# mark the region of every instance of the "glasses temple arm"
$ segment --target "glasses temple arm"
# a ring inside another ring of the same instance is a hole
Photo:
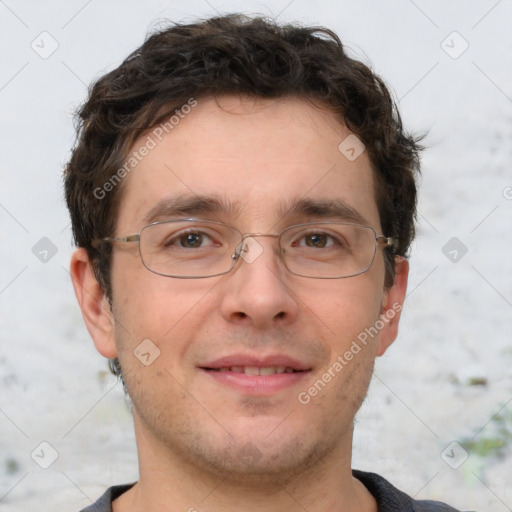
[[[130,235],[123,237],[106,237],[99,239],[95,239],[91,242],[91,246],[96,249],[104,242],[136,242],[140,241],[140,234],[133,234],[135,235]]]

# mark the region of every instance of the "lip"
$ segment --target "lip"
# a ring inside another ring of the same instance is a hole
[[[210,362],[200,365],[200,368],[205,369],[217,369],[225,367],[241,366],[244,367],[267,367],[280,366],[289,367],[297,371],[304,371],[311,370],[311,367],[307,364],[299,361],[285,354],[273,354],[262,357],[255,356],[244,354],[236,354],[228,356],[222,357]]]
[[[199,366],[200,370],[218,383],[246,395],[257,396],[269,396],[293,386],[311,374],[311,367],[289,356],[281,354],[275,354],[262,357],[247,355],[232,355],[220,358]],[[231,371],[217,371],[221,368],[230,368],[232,367],[283,367],[292,368],[295,372],[266,375],[248,375]]]

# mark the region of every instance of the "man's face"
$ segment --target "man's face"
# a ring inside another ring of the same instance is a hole
[[[367,273],[344,279],[316,279],[296,276],[287,271],[278,255],[275,238],[256,238],[263,251],[252,263],[242,259],[228,275],[199,279],[166,278],[151,272],[143,265],[136,244],[115,244],[112,263],[113,315],[116,321],[111,340],[101,342],[118,355],[133,404],[137,433],[177,459],[213,471],[229,470],[236,474],[277,473],[306,467],[330,453],[349,457],[353,418],[367,391],[375,357],[395,338],[396,327],[387,325],[340,369],[334,365],[366,328],[372,327],[402,290],[384,290],[384,262],[381,248]],[[226,222],[244,233],[276,233],[293,224],[341,219],[325,212],[299,211],[292,206],[301,201],[343,204],[353,210],[381,235],[381,227],[375,199],[372,169],[366,151],[352,162],[339,151],[338,146],[350,133],[332,112],[314,107],[300,99],[253,100],[225,97],[218,102],[200,98],[197,106],[125,177],[115,236],[137,233],[148,223],[147,216],[163,200],[167,204],[152,221],[191,217]],[[172,201],[179,196],[182,203],[204,197],[232,207],[213,211],[172,211]],[[330,369],[332,378],[305,404],[304,393]],[[147,367],[133,354],[141,343],[150,339],[148,361],[160,353]],[[288,366],[284,374],[252,375],[254,368]],[[134,150],[146,142],[146,135],[135,145]]]

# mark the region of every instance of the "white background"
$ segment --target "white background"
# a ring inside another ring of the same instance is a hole
[[[473,437],[475,441],[495,436],[493,417],[500,411],[512,421],[512,234],[512,175],[511,171],[512,143],[512,1],[326,1],[223,2],[219,0],[157,1],[4,1],[0,2],[1,71],[0,80],[0,161],[1,177],[0,200],[0,336],[0,510],[8,512],[33,510],[76,511],[98,497],[107,486],[137,479],[137,465],[130,415],[120,387],[107,371],[106,363],[95,351],[82,322],[67,270],[72,250],[69,221],[63,199],[61,174],[74,138],[72,111],[84,100],[89,82],[115,67],[144,40],[148,29],[167,19],[180,21],[235,11],[264,14],[281,20],[326,25],[338,33],[350,52],[372,66],[391,86],[407,127],[414,132],[428,131],[421,186],[419,235],[411,254],[412,273],[400,337],[378,365],[369,396],[357,418],[353,466],[378,472],[418,499],[440,499],[460,508],[494,512],[512,511],[512,447],[506,446],[506,457],[471,455],[458,469],[452,469],[440,456],[449,443]],[[441,250],[455,236],[467,247],[467,253],[454,264]],[[58,252],[44,264],[31,249],[43,237],[49,238]],[[49,463],[53,448],[58,459],[44,470],[30,458],[33,450]],[[59,46],[46,60],[31,48],[32,41],[49,51],[53,38]],[[486,378],[487,385],[468,385],[470,377]]]

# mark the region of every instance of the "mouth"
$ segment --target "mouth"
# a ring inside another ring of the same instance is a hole
[[[265,367],[249,366],[229,366],[231,367],[211,368],[202,368],[208,370],[222,372],[230,372],[247,375],[258,376],[264,376],[287,373],[294,373],[303,371],[307,370],[296,370],[290,367],[280,366],[269,366]]]
[[[308,365],[284,355],[277,355],[261,358],[239,355],[233,355],[200,366],[199,369],[220,384],[241,393],[256,396],[268,396],[295,385],[311,372],[312,368]]]

